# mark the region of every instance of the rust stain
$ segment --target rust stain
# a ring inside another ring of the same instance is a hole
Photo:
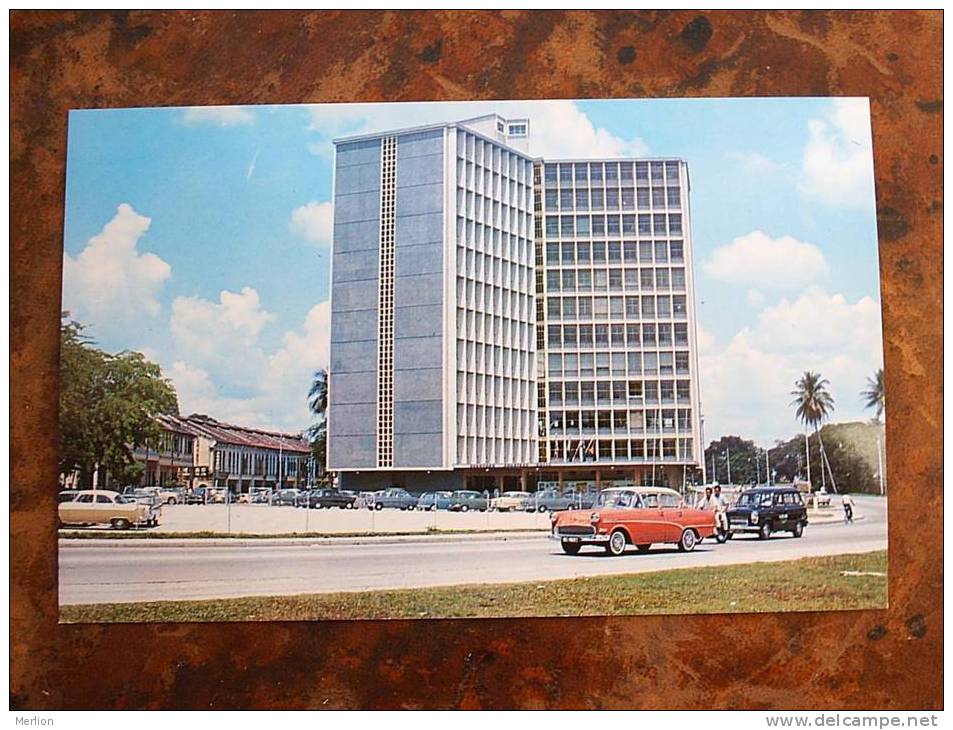
[[[942,660],[942,391],[941,318],[942,160],[941,113],[941,12],[742,11],[266,12],[121,12],[11,12],[11,404],[11,707],[15,709],[100,708],[741,708],[760,709],[941,708],[942,673],[908,671],[908,667],[939,667]],[[887,423],[890,484],[890,608],[884,611],[777,615],[333,623],[70,626],[57,624],[55,524],[57,358],[67,110],[85,107],[447,99],[667,97],[683,95],[851,95],[871,97],[877,178],[887,388],[894,413],[916,412],[921,418]]]

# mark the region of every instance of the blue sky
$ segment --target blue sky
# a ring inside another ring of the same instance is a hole
[[[199,411],[241,423],[301,430],[309,422],[304,400],[312,370],[327,364],[328,270],[330,258],[332,137],[471,117],[490,111],[531,118],[531,153],[555,158],[618,155],[678,156],[688,160],[691,180],[703,409],[707,439],[733,432],[764,444],[798,430],[788,403],[792,382],[803,369],[816,369],[831,380],[839,420],[866,418],[858,393],[883,359],[869,114],[866,100],[810,98],[437,103],[96,110],[75,111],[70,114],[64,256],[64,304],[106,350],[139,349],[158,362],[177,387],[183,412]]]

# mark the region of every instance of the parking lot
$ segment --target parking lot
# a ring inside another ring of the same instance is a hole
[[[303,533],[343,534],[372,532],[385,533],[425,532],[429,530],[502,530],[549,529],[550,521],[547,513],[507,512],[460,512],[387,509],[380,510],[356,509],[308,509],[289,506],[272,506],[263,504],[199,505],[163,505],[159,527],[142,529],[143,532],[260,534],[273,535]]]

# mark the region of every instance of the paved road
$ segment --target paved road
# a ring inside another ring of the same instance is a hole
[[[256,544],[254,540],[232,545],[192,545],[177,541],[114,541],[106,545],[91,545],[82,541],[60,541],[59,583],[61,605],[104,602],[201,599],[432,586],[470,583],[534,581],[597,575],[646,572],[677,568],[778,560],[884,549],[887,545],[886,500],[857,497],[857,512],[865,518],[852,525],[834,524],[809,526],[801,540],[779,535],[766,542],[750,537],[739,537],[722,546],[707,540],[689,555],[673,549],[655,548],[648,554],[631,553],[612,559],[594,547],[576,556],[564,556],[558,544],[541,534],[503,537],[389,539],[358,544],[329,541]]]

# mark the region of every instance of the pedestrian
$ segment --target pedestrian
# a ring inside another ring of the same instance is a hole
[[[845,523],[853,523],[853,510],[854,502],[850,495],[845,492],[842,497],[842,502],[844,513]]]
[[[710,511],[715,511],[717,508],[717,504],[714,499],[713,495],[713,491],[711,487],[706,487],[704,493],[704,497],[698,500],[695,505],[695,509]]]

